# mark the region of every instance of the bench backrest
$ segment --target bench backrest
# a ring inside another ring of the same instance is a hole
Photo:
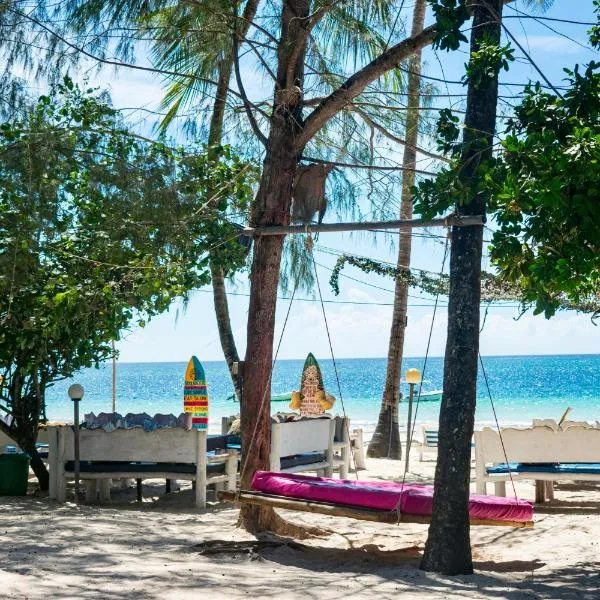
[[[438,435],[439,433],[437,428],[430,428],[426,426],[422,426],[423,444],[424,447],[434,448],[438,448]]]
[[[485,428],[475,433],[476,462],[480,465],[490,463],[506,463],[502,442],[506,451],[506,456],[509,462],[549,463],[556,462],[600,462],[600,429],[593,429],[581,427],[571,427],[565,430],[556,431],[548,427],[535,427],[526,429],[507,428],[501,430],[502,436],[502,441],[497,431],[490,428]]]
[[[573,421],[567,420],[560,424],[560,429],[557,420],[552,419],[533,419],[533,426],[536,427],[544,426],[549,427],[554,430],[564,430],[571,427],[582,427],[587,429],[594,428],[594,425],[586,421]]]
[[[85,461],[124,461],[196,463],[199,448],[206,448],[206,431],[188,430],[180,428],[159,429],[147,432],[140,428],[133,429],[119,429],[109,432],[99,429],[92,430],[80,429],[80,460]],[[74,432],[71,426],[49,427],[50,444],[51,448],[55,447],[59,460],[69,461],[74,459]]]
[[[273,423],[271,431],[272,454],[283,457],[317,451],[325,452],[333,442],[335,423],[332,419],[306,419],[308,420],[279,423]]]

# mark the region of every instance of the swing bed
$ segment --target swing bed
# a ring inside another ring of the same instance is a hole
[[[429,524],[431,520],[433,497],[433,486],[410,484],[405,483],[406,466],[402,483],[371,481],[353,481],[278,472],[258,471],[253,474],[250,490],[218,491],[218,497],[237,506],[247,504],[301,512],[313,513],[381,523],[397,524],[404,523]],[[469,518],[471,526],[503,526],[517,528],[533,528],[533,503],[518,499],[513,484],[514,498],[471,494],[469,500]],[[330,348],[343,413],[346,414],[343,401],[337,367],[330,336],[316,265],[312,251],[312,240],[309,233],[307,246],[311,253],[319,296]],[[410,452],[410,444],[416,421],[421,389],[419,389],[414,421],[408,424],[409,437],[406,452]],[[296,290],[294,289],[273,363],[274,367]],[[425,373],[431,335],[430,331],[423,371]],[[436,295],[431,327],[433,329],[438,299]],[[443,272],[448,250],[447,240],[441,272]],[[256,427],[251,441],[253,443],[256,432]]]

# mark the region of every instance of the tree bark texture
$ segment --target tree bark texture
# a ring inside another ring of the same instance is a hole
[[[367,455],[376,458],[389,458],[398,460],[402,459],[402,448],[399,429],[399,418],[400,386],[403,352],[407,320],[408,286],[398,278],[395,283],[394,303],[389,343],[386,376],[381,407],[377,426],[368,447]],[[421,77],[420,76],[422,51],[420,47],[408,62],[408,107],[406,121],[405,147],[403,155],[403,174],[400,219],[411,219],[413,212],[413,195],[412,190],[415,180],[416,156],[417,152]],[[398,268],[406,268],[410,267],[412,231],[400,229],[397,264]],[[423,30],[426,8],[426,0],[416,0],[413,12],[412,37],[419,35]]]
[[[425,570],[451,575],[473,573],[468,510],[472,439],[475,413],[479,341],[481,260],[482,252],[483,228],[474,227],[453,227],[450,261],[450,278],[447,340],[444,365],[443,394],[439,423],[438,458],[435,475],[432,519],[421,567]],[[479,164],[492,158],[492,142],[495,129],[498,88],[498,76],[483,76],[478,85],[469,80],[460,176],[467,185],[476,183]],[[502,0],[482,0],[473,5],[473,24],[471,38],[471,52],[476,51],[483,39],[500,42]],[[487,197],[480,193],[467,204],[457,208],[462,215],[485,214]]]
[[[244,394],[241,409],[242,446],[243,450],[241,485],[242,489],[249,489],[254,471],[268,468],[270,448],[270,391],[276,304],[283,240],[283,236],[261,236],[254,239],[254,255],[252,264],[244,380]],[[310,0],[288,0],[283,3],[281,18],[281,35],[278,51],[278,63],[273,112],[260,185],[252,210],[252,226],[280,225],[289,223],[293,183],[298,161],[295,140],[302,125],[301,95],[286,86],[289,70],[294,73],[293,84],[302,90],[306,42],[305,29],[309,24]],[[252,533],[271,528],[275,518],[274,509],[258,506],[244,505],[240,512],[240,525]],[[297,48],[299,42],[303,45],[300,53]]]

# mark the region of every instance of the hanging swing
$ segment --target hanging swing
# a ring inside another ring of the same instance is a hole
[[[402,482],[359,481],[355,467],[356,481],[343,480],[286,473],[260,471],[254,472],[250,490],[218,491],[218,497],[237,506],[247,504],[383,523],[408,523],[427,524],[431,522],[433,495],[433,486],[410,484],[405,483],[406,466]],[[515,498],[475,495],[471,495],[469,501],[470,525],[503,526],[518,528],[533,528],[533,506],[530,502],[517,499],[515,490]],[[318,292],[343,414],[346,417],[340,381],[325,310],[316,264],[312,250],[313,242],[309,233],[306,242],[312,258]],[[294,289],[273,362],[274,367],[294,298],[296,289]],[[421,390],[419,389],[414,420],[407,427],[414,432]],[[423,373],[426,367],[431,337],[430,333]],[[251,439],[250,448],[253,444],[257,427],[256,426]],[[447,243],[442,266],[443,270],[448,248]],[[263,406],[267,396],[266,390],[262,400]],[[431,325],[433,330],[435,308]],[[245,476],[243,467],[241,480]]]

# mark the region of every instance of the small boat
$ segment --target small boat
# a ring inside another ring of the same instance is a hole
[[[292,393],[291,391],[283,393],[279,394],[275,394],[271,396],[271,402],[291,402]],[[238,401],[235,393],[227,398],[228,401]]]
[[[419,399],[419,401],[430,402],[437,401],[441,401],[443,392],[443,390],[433,390],[426,392],[421,392],[420,397],[415,394]]]

